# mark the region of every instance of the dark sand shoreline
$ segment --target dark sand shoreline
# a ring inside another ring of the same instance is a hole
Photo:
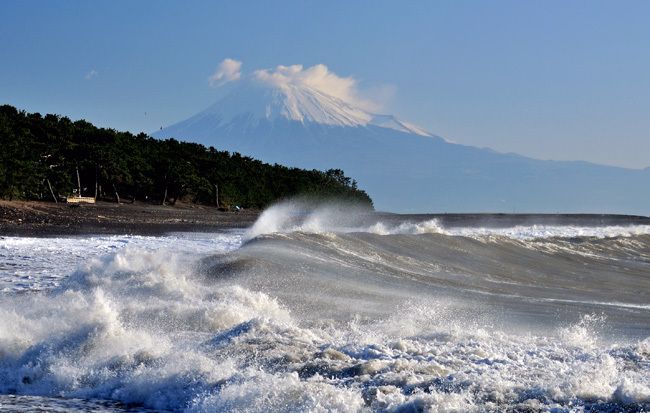
[[[0,236],[48,237],[99,234],[156,236],[174,232],[219,232],[229,229],[250,227],[260,215],[260,210],[242,210],[234,212],[221,211],[213,207],[183,204],[165,206],[143,203],[126,203],[120,204],[105,202],[93,204],[76,204],[41,202],[0,201]],[[358,217],[359,223],[372,224],[376,222],[418,222],[437,219],[442,227],[484,227],[499,228],[536,225],[615,226],[650,225],[650,217],[606,214],[524,214],[476,213],[400,214],[374,212]]]
[[[253,224],[259,215],[260,211],[241,210],[236,212],[227,212],[211,207],[183,204],[165,206],[145,203],[120,203],[100,202],[93,204],[78,204],[39,202],[0,201],[0,236],[46,237],[99,234],[156,236],[174,232],[217,232],[234,228],[246,228]]]

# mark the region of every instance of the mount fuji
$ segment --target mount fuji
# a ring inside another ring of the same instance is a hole
[[[194,116],[151,134],[158,139],[175,138],[179,140],[195,142],[259,159],[265,162],[309,169],[341,169],[369,194],[378,210],[406,213],[443,212],[537,212],[650,214],[650,168],[636,170],[605,166],[584,162],[545,161],[452,143],[390,115],[377,115],[306,82],[266,82],[251,76],[239,81],[239,85],[221,100]]]

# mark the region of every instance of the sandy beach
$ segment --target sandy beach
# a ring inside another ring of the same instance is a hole
[[[100,202],[93,204],[78,204],[39,202],[0,201],[0,236],[32,236],[39,237],[61,235],[106,234],[159,235],[172,232],[214,232],[229,228],[244,228],[250,226],[257,218],[260,212],[256,210],[242,210],[234,212],[222,211],[216,208],[190,204],[158,205],[143,203],[120,203]]]

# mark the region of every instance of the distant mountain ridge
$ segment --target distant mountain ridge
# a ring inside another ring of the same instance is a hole
[[[581,212],[650,215],[650,169],[636,170],[604,166],[583,162],[544,161],[451,143],[420,128],[388,115],[377,115],[309,86],[292,84],[273,87],[250,80],[244,82],[222,99],[198,114],[154,133],[153,137],[186,140],[253,157],[266,162],[319,170],[339,168],[358,181],[359,186],[371,196],[378,210],[397,212]]]

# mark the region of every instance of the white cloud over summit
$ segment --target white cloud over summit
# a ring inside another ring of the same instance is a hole
[[[358,80],[352,77],[341,77],[330,71],[324,64],[318,64],[306,69],[301,65],[284,66],[280,65],[273,69],[256,70],[252,74],[244,77],[264,86],[273,87],[302,86],[311,88],[342,100],[347,103],[367,110],[374,111],[378,110],[382,105],[361,96],[358,89]],[[226,58],[218,67],[214,75],[209,78],[212,87],[218,81],[217,87],[242,77],[241,68],[242,62]],[[391,91],[395,88],[388,87]]]
[[[226,83],[237,80],[242,76],[240,71],[242,64],[242,62],[227,58],[219,64],[214,74],[208,78],[211,87],[217,87],[221,86]]]

